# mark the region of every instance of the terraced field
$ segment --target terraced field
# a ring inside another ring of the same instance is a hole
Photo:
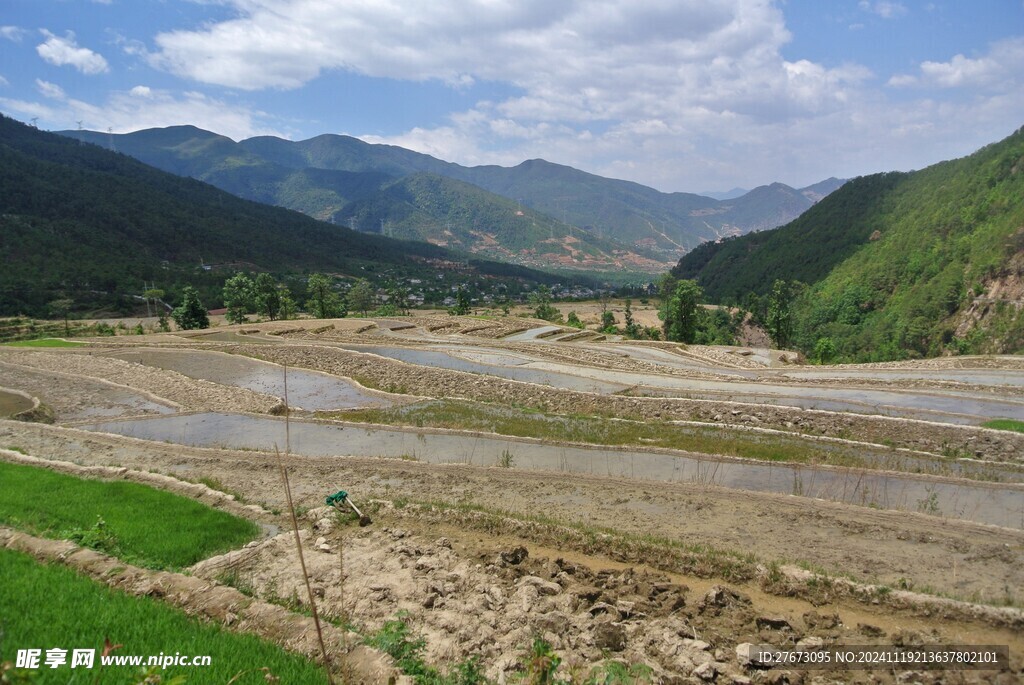
[[[322,612],[373,636],[403,611],[404,629],[425,639],[419,658],[444,673],[477,658],[484,675],[499,682],[523,673],[538,638],[564,660],[560,675],[606,669],[611,658],[656,682],[863,682],[907,682],[903,670],[785,672],[746,660],[744,643],[815,649],[828,645],[1009,644],[1009,670],[962,672],[965,683],[1020,678],[1024,664],[1024,433],[983,427],[991,420],[1012,428],[1024,420],[1024,358],[964,357],[862,367],[799,366],[791,355],[761,349],[707,348],[616,340],[519,318],[486,320],[445,316],[249,324],[195,333],[104,338],[82,348],[0,349],[0,385],[12,409],[33,396],[52,411],[54,425],[0,419],[0,446],[42,460],[117,467],[212,483],[262,508],[264,524],[288,529],[275,449],[282,452],[303,518],[307,562]],[[263,542],[196,565],[193,573],[301,612],[305,585],[288,538],[269,536]],[[372,510],[373,526],[348,527],[321,505],[339,488]],[[943,672],[919,671],[915,683],[942,679]]]

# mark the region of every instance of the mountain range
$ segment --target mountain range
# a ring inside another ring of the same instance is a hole
[[[721,200],[688,193],[664,193],[633,182],[610,179],[539,159],[526,161],[514,167],[488,166],[467,167],[395,146],[371,144],[349,136],[323,135],[301,142],[266,136],[237,141],[189,125],[114,135],[88,131],[65,131],[60,134],[120,151],[165,171],[202,180],[241,197],[297,210],[316,218],[367,232],[424,241],[514,263],[547,268],[660,272],[687,251],[706,241],[776,227],[796,217],[844,182],[835,178],[798,190],[777,182],[754,189],[736,198]]]
[[[238,270],[298,274],[295,283],[301,288],[302,274],[317,270],[348,278],[368,277],[376,281],[415,277],[446,287],[472,281],[501,279],[514,289],[524,284],[554,283],[557,277],[515,265],[478,259],[434,245],[365,234],[311,218],[298,212],[238,198],[207,183],[161,171],[128,156],[47,133],[0,115],[0,252],[4,257],[4,269],[0,271],[0,315],[24,313],[45,316],[47,301],[67,297],[81,301],[142,292],[145,283],[154,283],[171,296],[188,283],[199,287],[210,304],[217,302],[224,279]]]

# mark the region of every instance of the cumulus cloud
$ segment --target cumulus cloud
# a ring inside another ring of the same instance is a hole
[[[80,120],[84,128],[105,131],[109,129],[116,133],[179,125],[187,123],[239,140],[260,135],[274,135],[287,138],[288,132],[267,123],[269,117],[264,113],[237,103],[232,103],[193,91],[178,93],[138,85],[127,91],[113,91],[103,103],[94,103],[69,97],[59,86],[43,81],[36,81],[37,89],[50,100],[50,104],[45,104],[0,98],[0,107],[24,118],[39,117],[41,127],[59,130],[71,128]]]
[[[0,37],[15,42],[20,42],[28,32],[20,27],[5,25],[0,27]]]
[[[59,85],[38,79],[35,82],[38,91],[45,97],[50,99],[61,100],[65,99],[66,95],[64,91]]]
[[[637,118],[676,120],[681,112],[693,107],[724,113],[736,112],[769,117],[802,112],[822,112],[841,105],[865,75],[854,66],[831,69],[805,61],[788,63],[779,50],[790,39],[780,9],[762,0],[670,1],[639,3],[628,0],[552,3],[547,0],[466,0],[460,3],[400,3],[372,0],[231,0],[239,16],[198,30],[163,33],[156,37],[157,51],[149,56],[153,64],[196,81],[246,90],[299,88],[327,70],[341,69],[369,76],[408,80],[435,80],[457,87],[482,79],[513,84],[524,94],[493,105],[492,113],[520,124],[539,121],[583,123]]]
[[[485,81],[506,84],[514,95],[464,107],[438,124],[364,140],[396,144],[464,164],[517,164],[526,158],[541,157],[671,190],[756,184],[776,180],[808,183],[832,176],[919,165],[923,149],[982,144],[962,132],[1001,130],[1003,122],[1019,120],[1024,88],[996,90],[999,63],[1009,52],[922,64],[919,71],[890,78],[892,87],[983,84],[999,97],[962,104],[919,98],[890,102],[878,76],[859,64],[828,64],[783,56],[790,38],[780,3],[763,0],[456,0],[432,3],[396,0],[193,0],[220,4],[233,14],[226,19],[157,35],[150,46],[119,38],[120,49],[163,70],[198,83],[244,91],[300,89],[333,70],[402,81],[434,81],[464,92]],[[271,118],[247,107],[196,93],[170,93],[139,85],[95,106],[66,99],[58,115],[101,129],[130,130],[188,122],[237,138],[274,132]],[[896,18],[908,13],[905,5],[892,0],[861,1],[859,19]]]
[[[987,54],[976,57],[968,57],[959,53],[946,62],[925,61],[920,65],[918,74],[897,74],[889,80],[888,85],[895,87],[969,88],[997,89],[1001,90],[1024,87],[1024,36],[995,42]]]
[[[43,28],[41,32],[46,40],[37,46],[37,52],[42,59],[51,64],[58,66],[72,66],[83,74],[94,75],[109,71],[108,63],[103,56],[89,49],[78,46],[73,32],[66,33],[64,37],[60,37]]]
[[[876,0],[872,2],[868,0],[860,0],[859,5],[861,10],[875,14],[886,19],[890,19],[907,14],[909,10],[902,3],[889,0]]]

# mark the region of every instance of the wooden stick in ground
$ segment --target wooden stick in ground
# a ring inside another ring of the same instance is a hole
[[[327,683],[331,685],[332,681],[330,669],[330,661],[324,640],[316,604],[304,559],[298,525],[290,489],[290,485],[286,469],[277,446],[275,444],[275,452],[284,485],[286,500],[292,521],[297,552],[306,587],[312,615],[314,621],[327,675]]]

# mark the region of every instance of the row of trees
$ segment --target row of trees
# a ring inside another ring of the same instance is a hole
[[[765,329],[776,347],[785,349],[793,340],[793,318],[791,306],[796,293],[800,288],[799,284],[776,280],[769,295],[764,299],[752,294],[748,297],[747,309],[720,307],[711,311],[700,304],[704,298],[703,289],[693,280],[686,279],[678,280],[669,274],[662,279],[660,286],[662,303],[660,313],[663,323],[663,333],[667,340],[695,344],[734,344],[739,329],[749,312],[752,321]]]
[[[398,284],[387,289],[387,303],[379,309],[377,291],[366,279],[361,279],[351,286],[346,294],[340,293],[329,276],[315,272],[309,276],[306,282],[306,299],[303,310],[317,318],[343,318],[351,311],[363,315],[375,311],[383,315],[407,314],[409,291]],[[297,306],[289,288],[276,280],[269,273],[261,273],[253,277],[244,273],[238,273],[224,282],[223,299],[226,310],[225,318],[230,323],[245,323],[251,313],[270,320],[291,318],[296,314]]]

